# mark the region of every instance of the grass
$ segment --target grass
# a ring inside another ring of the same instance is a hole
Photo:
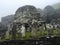
[[[30,32],[26,32],[26,36],[25,37],[26,39],[30,39],[31,37],[31,33]]]
[[[39,30],[41,31],[37,31],[36,36],[36,38],[40,38],[42,36],[48,36],[48,31],[46,30]],[[33,35],[31,38],[31,32],[26,32],[26,36],[23,38],[19,38],[20,39],[22,40],[27,39],[31,39],[35,37]],[[52,34],[53,36],[60,35],[60,30],[58,29],[54,30],[53,30]],[[2,40],[11,40],[12,39],[12,35],[9,35],[8,37],[4,36],[6,37]],[[16,33],[16,37],[18,40],[18,33],[17,35]]]
[[[53,30],[53,35],[60,35],[60,30]]]

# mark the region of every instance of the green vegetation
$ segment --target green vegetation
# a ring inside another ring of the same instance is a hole
[[[30,32],[26,32],[26,37],[24,38],[29,39],[31,38],[31,33]]]
[[[41,31],[37,31],[36,36],[37,39],[41,37],[42,36],[48,36],[48,30],[39,30]],[[26,36],[22,38],[23,37],[18,38],[18,34],[16,34],[16,39],[21,39],[22,40],[29,39],[33,39],[34,37],[30,35],[32,35],[31,32],[26,32]],[[53,36],[60,35],[60,30],[58,29],[54,29],[56,30],[53,30],[52,34]],[[5,35],[5,38],[1,40],[0,41],[9,40],[13,39],[12,38],[12,35],[9,35],[7,38]]]

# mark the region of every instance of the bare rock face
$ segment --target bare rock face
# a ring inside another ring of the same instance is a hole
[[[40,14],[35,7],[30,5],[26,5],[26,6],[21,7],[17,9],[15,16],[15,18],[16,22],[20,22],[25,23],[31,20],[32,19],[36,19],[37,21],[39,16],[40,18]]]

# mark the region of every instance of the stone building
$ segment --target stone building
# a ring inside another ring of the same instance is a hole
[[[29,20],[34,19],[34,18],[38,20],[38,17],[40,17],[40,13],[38,13],[37,9],[33,6],[27,5],[22,7],[21,7],[17,9],[15,16],[16,21],[19,22],[17,21],[24,23],[28,22]]]
[[[26,5],[19,8],[18,8],[17,11],[15,12],[14,19],[12,23],[13,26],[15,27],[12,27],[12,30],[13,30],[12,32],[12,34],[14,33],[15,34],[15,36],[13,35],[14,37],[17,35],[15,33],[20,32],[20,35],[22,33],[23,38],[25,35],[24,35],[26,31],[28,31],[28,30],[31,31],[32,35],[34,35],[35,37],[37,30],[35,30],[36,29],[39,27],[39,20],[41,24],[41,17],[40,17],[40,12],[38,11],[37,8],[34,7],[34,6],[31,6],[31,5]],[[15,29],[13,28],[16,27]],[[23,27],[24,29],[22,29]],[[24,32],[22,33],[22,31]],[[16,25],[16,26],[13,25]],[[21,31],[18,31],[21,30]],[[34,31],[34,34],[33,34]],[[23,31],[23,30],[25,30]],[[16,31],[14,32],[14,31]],[[17,29],[16,29],[17,28]],[[14,29],[14,30],[13,30]],[[33,29],[34,29],[34,30]],[[24,31],[25,31],[25,32]]]

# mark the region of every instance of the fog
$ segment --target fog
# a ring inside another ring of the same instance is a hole
[[[0,0],[0,20],[1,22],[1,17],[7,16],[8,15],[15,14],[15,11],[20,7],[26,5],[34,5],[35,7],[43,9],[44,7],[48,5],[52,5],[56,3],[60,2],[60,0]]]

